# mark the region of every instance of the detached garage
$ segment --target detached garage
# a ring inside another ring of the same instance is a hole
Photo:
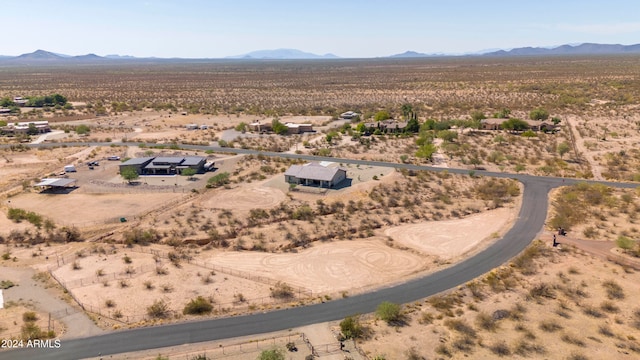
[[[43,190],[54,189],[60,189],[71,188],[75,187],[76,179],[62,178],[45,178],[38,183],[33,186],[35,187],[39,187]]]

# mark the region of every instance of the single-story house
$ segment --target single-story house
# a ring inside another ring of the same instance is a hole
[[[364,125],[368,132],[373,132],[377,129],[384,133],[396,133],[403,132],[406,127],[408,123],[405,121],[399,121],[391,119],[375,122],[365,122]]]
[[[528,120],[522,120],[528,124],[528,128],[533,131],[552,131],[556,130],[557,126],[551,122],[547,121]],[[481,120],[480,129],[485,130],[500,130],[502,123],[510,119],[500,118],[489,118]]]
[[[312,124],[302,124],[290,123],[286,123],[287,129],[287,134],[300,134],[306,132],[313,132]]]
[[[206,162],[206,158],[197,156],[189,156],[185,157],[147,157],[130,159],[119,165],[121,171],[125,168],[131,167],[135,168],[138,174],[143,175],[168,175],[181,174],[183,170],[190,168],[196,170],[197,173],[204,173],[206,170],[205,166]]]
[[[39,134],[47,133],[51,131],[48,121],[30,121],[28,122],[24,122],[10,123],[6,126],[1,127],[0,130],[6,133],[17,134],[27,134],[30,125],[33,125]]]
[[[271,132],[272,130],[272,124],[269,122],[262,123],[258,120],[255,121],[255,122],[248,124],[249,131],[256,132]]]
[[[338,167],[328,167],[316,162],[312,162],[304,165],[292,165],[285,173],[285,182],[292,184],[297,184],[309,186],[315,186],[325,188],[329,188],[334,187],[344,180],[346,179],[346,170]]]

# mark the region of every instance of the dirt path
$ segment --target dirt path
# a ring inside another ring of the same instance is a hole
[[[47,289],[43,286],[44,284],[33,279],[33,277],[36,273],[33,269],[23,268],[0,267],[0,271],[4,280],[10,280],[18,285],[4,291],[4,299],[5,303],[11,301],[18,303],[30,303],[39,311],[52,314],[52,316],[63,322],[67,328],[61,338],[66,339],[98,335],[106,332],[101,329],[79,309],[75,308],[57,296],[53,290]]]
[[[614,242],[610,241],[599,241],[579,239],[566,236],[556,236],[556,240],[560,245],[565,244],[575,246],[575,247],[601,259],[607,261],[614,261],[640,270],[640,259],[636,259],[620,255],[612,251],[616,246]],[[553,240],[553,233],[547,231],[543,234],[542,239],[551,243]]]
[[[574,150],[577,152],[576,157],[584,156],[584,157],[588,163],[593,175],[593,180],[604,180],[602,176],[602,168],[594,158],[594,153],[588,151],[584,144],[585,141],[576,127],[575,121],[578,121],[569,115],[565,119],[574,139]]]

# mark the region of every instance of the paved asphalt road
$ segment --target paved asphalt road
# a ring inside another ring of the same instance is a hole
[[[120,331],[93,337],[63,341],[59,349],[24,349],[0,353],[0,360],[9,359],[73,359],[113,354],[257,334],[293,328],[306,325],[340,319],[353,314],[373,312],[383,300],[398,303],[407,303],[419,300],[465,283],[501,265],[521,252],[536,236],[543,227],[547,212],[547,199],[549,190],[555,187],[576,183],[580,180],[480,171],[475,171],[475,175],[515,178],[525,185],[522,205],[518,218],[506,235],[487,249],[462,262],[438,272],[395,286],[381,289],[368,293],[321,304],[237,317],[197,321]],[[203,150],[210,149],[217,151],[297,158],[305,160],[327,161],[418,170],[447,171],[454,173],[469,174],[468,169],[446,169],[412,165],[357,160],[316,157],[305,155],[259,152],[243,149],[216,148],[183,144],[182,148]],[[608,182],[601,182],[615,187],[634,188],[639,184]],[[111,145],[103,143],[92,143],[91,145]],[[52,146],[45,144],[33,146]]]

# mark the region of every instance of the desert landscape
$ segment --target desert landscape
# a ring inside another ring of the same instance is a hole
[[[135,64],[106,66],[97,72],[91,67],[64,68],[45,78],[32,77],[33,68],[0,68],[0,97],[64,94],[72,106],[21,109],[19,114],[1,118],[5,122],[47,120],[52,131],[31,136],[0,136],[0,234],[3,304],[0,314],[0,338],[74,338],[123,329],[257,313],[328,302],[405,282],[441,270],[471,257],[502,238],[519,217],[524,186],[514,179],[483,176],[482,172],[628,182],[640,180],[638,90],[635,74],[640,67],[637,57],[580,57],[581,67],[574,66],[576,58],[468,59],[340,62],[309,62],[305,73],[292,63],[157,64],[142,73]],[[189,357],[202,353],[249,360],[275,345],[293,358],[415,359],[512,356],[526,358],[604,358],[608,353],[631,359],[639,354],[637,293],[639,193],[634,189],[621,189],[586,182],[557,188],[549,193],[549,213],[536,241],[512,262],[451,291],[410,304],[390,304],[397,312],[392,319],[378,312],[349,318],[350,329],[341,321],[260,337],[265,344],[246,338],[118,356],[124,358]],[[127,179],[121,165],[129,159],[198,157],[213,167],[206,171],[154,175],[138,174]],[[287,170],[310,162],[308,155],[329,171],[343,171],[347,179],[330,188],[287,183]],[[554,131],[482,128],[486,118],[554,120]],[[415,131],[365,133],[361,126],[380,117],[398,122],[417,121]],[[285,135],[249,129],[251,123],[311,125],[314,131]],[[43,178],[74,179],[74,185],[54,190],[36,186]],[[397,164],[433,166],[440,171],[412,170]],[[43,288],[39,299],[28,299],[27,287]],[[355,119],[340,119],[340,113],[351,110],[361,114]],[[121,65],[135,75],[123,83]],[[302,351],[294,353],[286,348],[292,340]],[[565,238],[556,233],[559,227],[569,232]],[[341,352],[339,339],[351,352]],[[557,235],[560,247],[550,246]]]

